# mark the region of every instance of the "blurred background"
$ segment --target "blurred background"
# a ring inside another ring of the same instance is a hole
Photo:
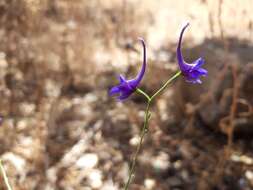
[[[128,176],[128,165],[138,144],[138,137],[143,121],[145,102],[141,96],[134,95],[123,104],[108,96],[108,89],[118,83],[116,76],[120,73],[128,77],[134,77],[141,67],[142,49],[136,37],[142,36],[147,43],[148,57],[148,65],[145,77],[140,87],[150,94],[154,93],[177,69],[175,51],[180,30],[185,22],[189,21],[191,25],[186,31],[183,42],[183,54],[188,63],[202,56],[206,62],[204,66],[209,72],[209,76],[203,79],[203,85],[194,85],[186,83],[182,77],[178,80],[160,96],[152,106],[152,117],[150,123],[150,129],[139,157],[134,179],[130,189],[137,190],[248,190],[253,189],[253,67],[253,0],[248,0],[120,0],[0,0],[0,113],[3,118],[3,122],[0,128],[0,155],[13,189],[18,190],[73,190],[120,190]],[[1,178],[0,189],[6,189]]]

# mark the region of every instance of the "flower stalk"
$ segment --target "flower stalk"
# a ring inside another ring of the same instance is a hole
[[[136,167],[137,158],[141,149],[141,147],[143,143],[144,137],[148,130],[148,124],[150,116],[150,114],[149,112],[151,100],[148,100],[147,104],[144,118],[144,122],[143,127],[141,131],[139,144],[138,145],[134,156],[133,159],[130,170],[129,174],[128,179],[125,185],[124,190],[128,190],[130,184],[133,176],[134,176],[135,167]]]
[[[148,123],[151,116],[150,110],[150,106],[153,101],[155,98],[156,97],[161,94],[166,87],[181,74],[181,71],[179,71],[168,80],[166,82],[160,89],[158,89],[154,95],[150,97],[149,95],[139,88],[136,89],[136,92],[143,96],[147,99],[146,112],[145,110],[144,122],[143,126],[141,130],[140,136],[140,140],[137,146],[137,148],[134,156],[132,162],[130,170],[128,177],[128,179],[124,187],[124,190],[128,190],[132,179],[134,176],[135,167],[136,167],[137,158],[141,149],[145,135],[148,131],[149,127]]]
[[[151,98],[152,101],[156,96],[157,96],[162,93],[163,90],[174,80],[178,77],[180,76],[181,72],[182,71],[178,71],[177,73],[172,76],[169,80],[167,80],[165,84],[158,90],[156,92]]]

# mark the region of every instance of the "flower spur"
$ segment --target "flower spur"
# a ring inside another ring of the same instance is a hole
[[[109,92],[110,97],[111,96],[116,94],[120,94],[117,99],[121,101],[127,99],[136,89],[137,87],[140,83],[145,73],[146,65],[146,46],[144,40],[141,38],[138,39],[141,41],[143,48],[143,60],[142,67],[140,71],[137,76],[133,79],[127,80],[121,75],[119,75],[119,81],[120,83],[116,86],[112,87]]]
[[[181,31],[179,40],[177,48],[177,58],[180,70],[181,70],[182,74],[186,79],[187,82],[196,83],[202,84],[201,83],[200,76],[205,76],[208,74],[207,70],[206,70],[200,67],[204,64],[204,59],[200,58],[197,59],[197,60],[190,64],[184,61],[183,56],[181,50],[181,44],[183,36],[183,34],[185,30],[189,25],[189,23],[187,23],[182,29]]]

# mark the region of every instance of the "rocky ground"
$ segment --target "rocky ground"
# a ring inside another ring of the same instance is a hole
[[[133,182],[130,189],[137,190],[240,190],[253,190],[253,143],[252,139],[253,115],[253,54],[253,16],[251,8],[252,0],[191,0],[161,0],[157,1],[147,0],[89,0],[1,0],[0,5],[0,113],[4,119],[0,131],[0,156],[14,190],[50,190],[54,189],[111,190],[121,189],[128,174],[128,165],[135,151],[143,121],[145,102],[140,96],[134,95],[128,100],[122,103],[108,96],[108,89],[117,83],[117,74],[121,73],[128,77],[135,76],[141,64],[141,47],[137,39],[140,35],[146,40],[148,51],[148,69],[140,87],[150,94],[154,93],[177,69],[175,50],[179,32],[184,22],[189,21],[191,25],[185,34],[183,45],[184,56],[190,62],[201,56],[206,60],[205,66],[209,72],[209,76],[203,80],[203,85],[195,86],[186,83],[182,78],[178,80],[159,97],[151,108],[152,113],[149,132],[146,137],[139,157]],[[0,189],[6,189],[1,180]]]

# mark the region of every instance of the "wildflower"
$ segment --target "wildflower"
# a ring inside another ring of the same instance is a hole
[[[200,76],[206,76],[208,73],[208,71],[200,67],[204,64],[204,59],[200,58],[197,59],[197,60],[190,64],[184,61],[181,50],[181,43],[184,31],[189,25],[189,23],[187,23],[183,28],[181,31],[179,40],[177,48],[177,57],[179,66],[181,71],[187,82],[196,83],[202,84],[201,83]]]
[[[112,87],[109,92],[110,97],[111,96],[116,94],[120,94],[118,98],[118,100],[122,101],[123,100],[127,99],[136,89],[137,87],[140,83],[144,75],[146,67],[146,48],[144,40],[141,38],[138,39],[141,41],[143,48],[143,61],[141,70],[136,77],[136,78],[128,80],[127,80],[121,75],[119,75],[119,81],[120,83],[116,86]]]

